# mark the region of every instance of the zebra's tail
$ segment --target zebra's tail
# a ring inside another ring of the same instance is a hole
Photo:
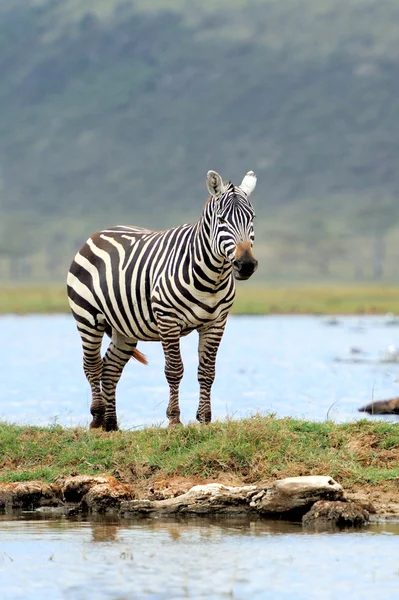
[[[141,363],[145,365],[149,364],[148,363],[147,357],[136,348],[134,348],[132,352],[132,355],[134,359]],[[110,337],[112,337],[112,330],[111,326],[107,324],[105,327],[105,333]]]
[[[147,365],[148,363],[147,357],[136,348],[134,348],[132,354],[133,358],[139,362],[143,364]]]

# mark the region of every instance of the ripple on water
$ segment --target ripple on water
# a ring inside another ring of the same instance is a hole
[[[396,342],[396,328],[386,327],[384,317],[341,318],[337,327],[328,326],[322,317],[298,316],[270,316],[234,317],[229,318],[217,361],[217,375],[213,390],[213,418],[244,417],[257,412],[315,420],[333,419],[338,422],[370,417],[356,410],[374,399],[390,398],[398,395],[398,364],[377,363],[384,350]],[[2,368],[0,375],[0,417],[13,422],[44,424],[56,421],[65,426],[87,425],[89,421],[90,391],[82,370],[80,341],[72,317],[67,315],[45,316],[0,316],[3,343],[0,349]],[[150,359],[147,367],[131,360],[125,369],[118,390],[118,414],[121,427],[127,428],[166,423],[165,413],[168,396],[168,388],[165,381],[162,349],[159,343],[142,343],[141,347]],[[185,366],[185,374],[181,387],[181,405],[184,423],[195,420],[198,390],[196,375],[197,365],[197,336],[195,332],[182,340],[182,350]],[[337,362],[337,357],[346,357],[349,348],[356,348],[367,354],[369,361],[353,363],[347,361]],[[384,417],[394,421],[398,417]]]
[[[185,598],[215,598],[230,597],[244,599],[282,598],[293,599],[348,598],[352,600],[372,598],[393,599],[399,588],[397,553],[399,525],[385,524],[374,526],[362,533],[305,534],[300,525],[279,522],[238,520],[217,521],[209,520],[164,521],[160,520],[123,522],[110,520],[76,521],[42,519],[37,521],[26,515],[22,520],[7,521],[5,516],[0,522],[0,571],[3,600],[41,600],[45,597],[72,600],[150,598],[158,599]]]

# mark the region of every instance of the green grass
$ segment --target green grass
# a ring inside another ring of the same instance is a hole
[[[349,314],[383,314],[388,312],[399,313],[399,287],[370,285],[363,286],[327,285],[268,285],[254,286],[242,282],[237,288],[237,296],[232,310],[233,314]],[[14,313],[18,314],[41,313],[62,313],[69,312],[65,286],[44,284],[32,286],[3,286],[0,290],[0,314]]]
[[[66,429],[56,425],[47,428],[20,426],[0,422],[0,481],[16,481],[40,479],[49,482],[55,481],[57,477],[78,474],[123,473],[124,481],[144,481],[156,477],[184,476],[206,479],[230,476],[234,480],[250,483],[297,475],[330,475],[345,486],[384,484],[385,489],[392,489],[397,485],[399,477],[399,428],[393,423],[361,421],[352,424],[316,423],[287,418],[280,418],[256,416],[244,420],[216,422],[208,426],[192,425],[172,429],[156,428],[108,433],[80,428]]]

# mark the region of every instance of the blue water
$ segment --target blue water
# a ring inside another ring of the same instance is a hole
[[[376,525],[357,533],[309,534],[298,524],[262,521],[167,521],[56,520],[23,512],[18,516],[0,515],[0,600],[110,600],[200,598],[335,600],[389,600],[399,598],[399,523]],[[365,416],[356,409],[371,400],[398,396],[398,364],[382,363],[378,360],[389,345],[399,344],[399,328],[387,326],[383,318],[343,318],[333,327],[322,317],[271,317],[230,317],[219,353],[213,396],[213,418],[237,418],[259,412],[317,420],[351,421]],[[0,316],[2,343],[0,351],[0,418],[13,422],[35,424],[85,425],[89,423],[90,390],[82,371],[80,341],[70,316]],[[150,361],[147,367],[130,360],[118,389],[118,415],[122,429],[166,423],[165,414],[169,391],[163,376],[163,356],[159,343],[149,343],[139,346]],[[183,422],[193,421],[197,406],[197,337],[194,333],[181,341],[186,373],[180,390]],[[350,347],[360,348],[368,362],[351,364],[345,361]]]
[[[97,521],[86,522],[35,520],[27,514],[23,519],[11,521],[0,520],[0,579],[2,600],[128,600],[145,598],[159,600],[211,598],[309,600],[368,600],[392,600],[399,597],[399,524],[375,525],[363,533],[305,534],[300,525],[264,521],[248,522],[192,520],[184,522],[146,521],[127,522]]]
[[[365,416],[356,409],[372,400],[389,398],[399,395],[399,364],[378,363],[379,359],[389,345],[399,345],[399,327],[388,327],[383,317],[341,318],[337,326],[328,325],[325,318],[306,316],[272,316],[234,317],[229,318],[218,356],[212,404],[214,418],[241,418],[258,412],[316,420],[332,419],[338,422],[351,421]],[[12,316],[0,316],[1,345],[0,354],[2,368],[0,372],[0,418],[16,423],[45,424],[56,422],[66,426],[87,425],[90,421],[89,409],[91,400],[89,387],[83,374],[80,341],[73,319],[69,315],[46,316]],[[118,388],[117,409],[120,426],[125,429],[167,423],[165,413],[168,400],[168,387],[165,380],[162,349],[159,343],[143,343],[138,346],[149,358],[149,366],[144,366],[131,360],[125,369]],[[181,341],[185,372],[181,387],[182,420],[186,423],[195,419],[198,398],[197,369],[197,336],[195,332]],[[369,362],[352,364],[335,360],[347,357],[349,348],[354,346],[361,349]]]

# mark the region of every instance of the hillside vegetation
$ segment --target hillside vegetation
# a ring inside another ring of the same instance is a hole
[[[260,260],[259,279],[302,278],[395,278],[398,272],[399,108],[399,6],[395,0],[242,0],[205,2],[176,0],[2,0],[0,9],[0,279],[62,279],[74,252],[89,234],[101,227],[125,221],[157,228],[197,219],[206,199],[205,172],[212,167],[238,183],[249,168],[258,172],[258,186],[254,198],[257,215],[257,255]]]

